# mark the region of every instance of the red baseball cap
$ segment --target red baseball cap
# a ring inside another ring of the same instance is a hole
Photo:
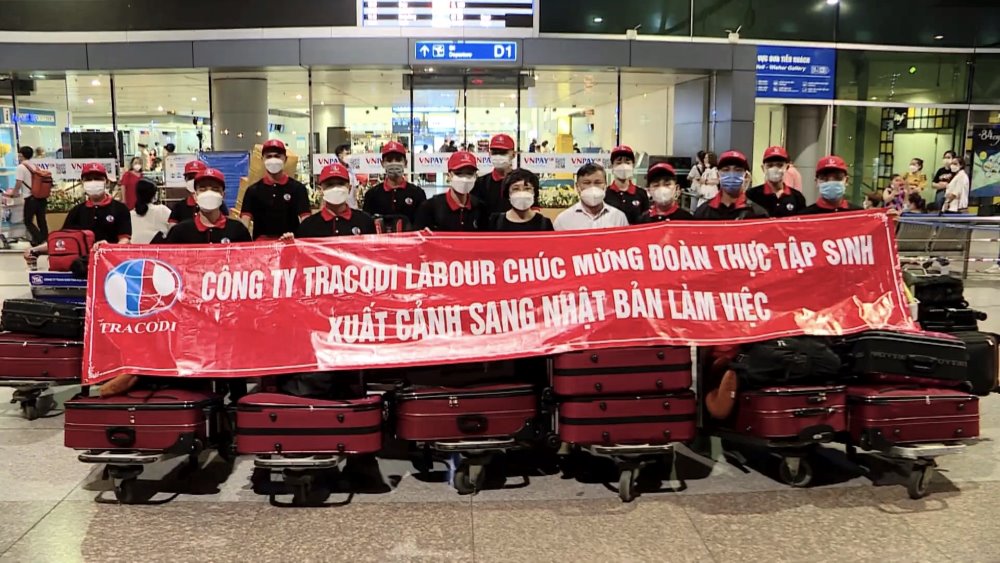
[[[785,148],[778,146],[771,146],[764,151],[763,160],[765,162],[772,160],[780,159],[786,161],[791,161]]]
[[[816,172],[818,174],[825,170],[838,170],[846,173],[849,172],[846,162],[841,157],[834,155],[830,155],[823,158],[817,163]]]
[[[272,139],[263,143],[262,148],[262,154],[270,150],[275,150],[282,153],[286,153],[286,149],[285,144],[280,140],[276,139]]]
[[[199,160],[193,160],[186,163],[184,169],[184,175],[201,172],[207,169],[207,165],[203,162]]]
[[[672,176],[676,176],[676,172],[674,168],[669,163],[665,162],[661,162],[656,164],[649,168],[647,172],[647,178],[655,175],[658,173],[667,173]]]
[[[452,154],[448,161],[448,170],[451,172],[469,167],[478,169],[478,162],[475,155],[466,151],[460,151]]]
[[[635,155],[633,149],[630,147],[625,145],[615,146],[612,150],[610,157],[612,161],[618,156],[622,155],[627,156],[634,161],[635,159]]]
[[[324,167],[321,172],[319,178],[319,183],[321,184],[330,179],[335,178],[341,179],[347,182],[350,182],[350,175],[347,169],[341,163],[331,163]]]
[[[381,152],[383,156],[394,153],[396,154],[400,154],[405,156],[407,154],[406,147],[402,143],[395,141],[390,141],[383,146]]]
[[[90,163],[86,163],[84,164],[81,172],[81,176],[89,174],[93,174],[98,173],[102,175],[106,178],[108,177],[107,171],[103,164],[92,162]]]
[[[201,181],[205,179],[214,179],[225,185],[225,179],[224,175],[220,170],[206,167],[204,170],[199,171],[195,179],[196,186]]]
[[[735,150],[731,150],[723,153],[718,160],[718,167],[721,168],[727,165],[727,161],[730,164],[737,164],[746,169],[750,168],[748,160],[743,153]]]
[[[515,143],[512,137],[506,134],[497,134],[492,137],[489,144],[489,149],[511,150],[515,150]]]

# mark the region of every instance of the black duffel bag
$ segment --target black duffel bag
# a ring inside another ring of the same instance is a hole
[[[959,278],[948,275],[915,274],[909,271],[904,271],[904,281],[911,288],[915,298],[920,302],[921,306],[928,307],[965,308],[969,306],[964,299],[964,282]]]
[[[827,344],[824,339],[812,337],[791,337],[749,344],[731,365],[739,377],[741,385],[752,388],[791,385],[825,384],[837,380],[841,371],[841,359]]]

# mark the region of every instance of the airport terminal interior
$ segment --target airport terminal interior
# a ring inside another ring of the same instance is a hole
[[[286,0],[278,4],[251,0],[4,0],[0,7],[0,561],[715,561],[1000,561],[1000,518],[992,511],[1000,494],[1000,336],[1000,2],[983,0]],[[612,253],[630,231],[636,249],[748,243],[747,275],[691,265],[644,273],[627,259],[572,282],[542,270],[509,286],[411,283],[418,261],[534,259],[582,250]],[[492,336],[427,332],[426,343],[359,338],[365,314],[434,305],[469,313],[489,301],[502,311]],[[629,317],[608,297],[617,320],[583,321],[572,329],[541,329],[546,290],[572,299],[581,292],[633,290]],[[842,264],[804,262],[779,278],[763,269],[763,255],[822,234],[839,242]],[[375,289],[312,277],[319,264],[394,269],[393,256],[405,256],[406,284]],[[341,330],[334,309],[357,318],[353,339],[315,343],[307,362],[288,360],[302,327]],[[750,297],[758,300],[726,321],[715,326],[710,294]],[[764,407],[755,416],[796,430],[768,433],[745,421],[759,396],[802,404]],[[680,289],[701,294],[696,313],[677,314]],[[304,295],[293,295],[294,268],[313,265]],[[446,232],[600,229],[583,234],[475,233]],[[234,286],[208,286],[215,266],[234,273]],[[276,289],[254,297],[254,273],[264,274]],[[316,242],[308,222],[343,238]],[[161,420],[191,416],[187,435]],[[861,416],[880,404],[878,424]]]

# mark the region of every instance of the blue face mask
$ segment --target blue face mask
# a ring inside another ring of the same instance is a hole
[[[742,189],[744,181],[744,173],[740,172],[723,172],[720,177],[720,185],[723,191],[730,195],[738,195]]]
[[[846,183],[842,181],[826,181],[820,183],[818,189],[821,198],[828,201],[838,201],[843,198],[846,190]]]

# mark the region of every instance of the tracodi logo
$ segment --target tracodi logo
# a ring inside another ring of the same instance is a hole
[[[109,272],[105,280],[104,294],[108,304],[119,314],[126,317],[137,318],[146,316],[169,309],[176,301],[181,288],[180,276],[173,267],[159,260],[145,259],[134,259],[122,263]]]

